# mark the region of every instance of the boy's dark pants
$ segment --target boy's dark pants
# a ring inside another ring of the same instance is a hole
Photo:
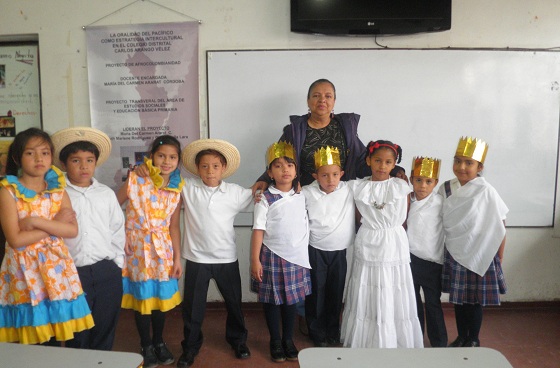
[[[102,260],[90,266],[77,267],[79,276],[86,299],[91,310],[95,326],[91,329],[80,332],[75,334],[72,340],[66,341],[65,347],[100,350],[112,350],[123,294],[122,270],[112,260]]]
[[[427,334],[432,347],[446,347],[448,339],[446,329],[443,312],[440,299],[442,287],[441,281],[442,269],[442,265],[422,259],[411,254],[411,268],[415,291],[418,317],[424,334],[425,326],[426,321]],[[424,308],[420,294],[420,289],[422,289],[424,294],[426,314],[424,319]]]
[[[183,304],[184,338],[182,346],[184,352],[190,351],[197,354],[202,344],[203,340],[201,328],[203,322],[210,279],[214,279],[221,294],[224,299],[228,314],[226,322],[226,341],[233,347],[246,342],[247,338],[247,330],[244,323],[244,318],[241,307],[241,282],[238,261],[222,264],[206,264],[198,263],[187,260],[185,270],[184,300]]]
[[[315,343],[324,342],[328,339],[340,341],[340,319],[342,308],[342,303],[347,267],[346,250],[329,251],[325,251],[309,246],[309,260],[311,267],[310,274],[312,285],[312,293],[305,298],[305,306],[306,320],[308,327],[310,337]]]

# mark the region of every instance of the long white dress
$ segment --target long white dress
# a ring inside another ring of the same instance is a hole
[[[393,178],[383,181],[371,181],[371,177],[348,182],[354,194],[356,205],[362,216],[361,225],[354,243],[354,257],[352,271],[346,291],[345,305],[343,315],[341,338],[345,347],[368,348],[423,348],[423,337],[417,314],[413,282],[409,263],[410,259],[407,235],[402,225],[406,219],[407,207],[407,195],[411,190],[403,179]]]

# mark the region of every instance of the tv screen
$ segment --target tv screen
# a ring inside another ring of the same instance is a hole
[[[364,34],[406,34],[449,30],[451,26],[451,0],[291,0],[291,31],[296,32],[340,35],[341,34],[359,35]]]

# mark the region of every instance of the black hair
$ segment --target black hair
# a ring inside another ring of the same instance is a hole
[[[367,146],[367,157],[371,156],[375,151],[381,148],[388,148],[394,153],[395,157],[396,163],[400,163],[402,158],[402,149],[399,145],[395,144],[390,141],[386,140],[379,140],[375,141],[370,141]]]
[[[282,158],[289,163],[294,164],[296,167],[296,178],[294,178],[293,182],[292,187],[294,190],[298,187],[299,179],[297,176],[297,164],[295,160],[289,157],[285,156],[281,157],[278,157],[273,160],[268,166],[267,169],[267,171],[271,169],[273,163],[277,160],[281,158]],[[271,182],[273,183],[275,182],[273,178],[271,178]]]
[[[17,134],[9,148],[6,167],[6,175],[16,175],[21,166],[21,160],[27,144],[31,139],[36,138],[49,145],[52,155],[54,151],[54,146],[50,137],[49,134],[37,128],[30,128]]]
[[[396,165],[390,172],[390,176],[392,177],[396,177],[399,172],[402,171],[405,175],[406,173],[406,172],[404,168],[400,166]]]
[[[199,152],[198,152],[195,158],[195,163],[198,168],[198,166],[202,157],[206,155],[210,155],[215,156],[219,158],[222,165],[227,165],[227,160],[223,154],[219,151],[214,149],[206,149]]]
[[[170,135],[163,135],[156,138],[155,138],[150,147],[149,153],[151,155],[155,154],[158,150],[160,146],[165,145],[170,145],[176,148],[178,154],[180,155],[181,153],[181,145],[179,141],[174,137]]]
[[[333,83],[330,81],[326,79],[318,79],[311,84],[308,90],[307,98],[308,100],[311,96],[311,92],[313,88],[317,85],[322,83],[326,83],[330,84],[334,92],[334,97],[336,100],[336,89]]]
[[[61,163],[67,164],[68,157],[73,154],[79,151],[89,152],[95,155],[96,161],[98,160],[100,152],[97,146],[91,142],[87,141],[77,141],[67,145],[60,151],[59,155],[59,159]]]

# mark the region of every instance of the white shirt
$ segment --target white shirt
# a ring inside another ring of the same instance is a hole
[[[392,178],[382,181],[372,181],[370,177],[349,181],[347,182],[353,192],[356,206],[362,216],[361,225],[356,236],[354,244],[354,257],[369,265],[397,265],[411,262],[407,235],[402,225],[406,219],[408,196],[411,190],[407,182],[398,178]],[[380,205],[384,204],[383,209],[374,207],[374,203]]]
[[[506,232],[504,221],[509,210],[495,189],[482,177],[478,177],[461,186],[456,178],[450,181],[452,194],[448,197],[444,196],[443,211],[443,226],[445,237],[445,245],[448,251],[458,263],[481,276],[485,275],[505,236]],[[445,193],[444,184],[438,191]]]
[[[214,188],[206,186],[199,177],[186,180],[182,193],[185,207],[184,224],[184,234],[181,255],[188,260],[197,263],[231,263],[237,261],[237,250],[235,241],[234,220],[236,215],[241,212],[251,212],[253,203],[252,191],[235,184],[222,181],[220,185]]]
[[[105,259],[114,261],[122,269],[124,262],[124,251],[125,241],[124,218],[123,210],[119,204],[116,195],[112,189],[92,178],[92,184],[87,187],[79,187],[72,184],[66,176],[67,187],[65,188],[70,198],[73,209],[76,213],[78,225],[78,235],[74,238],[65,238],[64,240],[77,267],[89,266]]]
[[[305,196],[306,200],[306,207],[308,212],[310,233],[309,240],[309,245],[317,249],[328,251],[334,251],[346,249],[353,243],[355,234],[355,207],[352,193],[346,182],[340,182],[334,192],[328,194],[321,190],[318,181],[314,182],[302,188],[302,192]]]
[[[263,243],[273,252],[280,257],[290,262],[306,268],[310,268],[308,248],[309,238],[309,224],[305,204],[305,196],[300,193],[296,194],[293,189],[288,192],[283,192],[271,186],[267,189],[273,194],[280,194],[282,198],[269,205],[265,197],[255,206],[254,220],[253,229],[264,230]]]
[[[407,233],[409,241],[410,252],[414,255],[422,259],[440,264],[443,264],[444,236],[442,225],[442,216],[441,212],[443,203],[443,197],[437,193],[432,192],[429,196],[419,201],[412,196],[407,221]]]

